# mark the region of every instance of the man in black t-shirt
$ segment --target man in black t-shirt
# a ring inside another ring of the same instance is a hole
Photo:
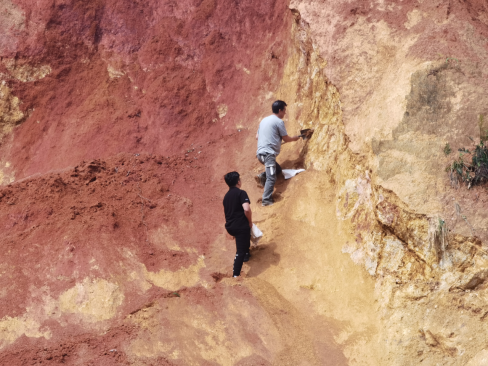
[[[240,189],[241,183],[239,173],[235,172],[229,172],[224,177],[225,181],[230,188],[223,200],[224,210],[226,221],[225,227],[228,233],[236,239],[236,254],[234,262],[233,277],[239,277],[243,263],[248,261],[250,256],[249,252],[252,223],[252,215],[249,198],[246,192]]]

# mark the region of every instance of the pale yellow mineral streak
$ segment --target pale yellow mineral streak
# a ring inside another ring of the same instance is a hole
[[[5,81],[1,81],[0,84],[0,135],[10,133],[13,129],[13,127],[24,119],[25,115],[20,109],[20,105],[21,103],[18,97],[17,97],[12,94],[10,89]]]
[[[20,81],[25,82],[30,82],[40,80],[48,75],[53,71],[49,65],[34,66],[27,64],[20,64],[14,59],[7,59],[3,61],[3,63],[9,72],[10,76]]]
[[[145,278],[156,286],[171,290],[177,290],[183,287],[191,287],[196,285],[200,279],[199,271],[205,267],[204,256],[200,256],[197,263],[187,268],[183,268],[174,272],[168,270],[162,269],[157,273],[148,271],[144,266]]]
[[[14,318],[7,316],[0,320],[0,348],[12,343],[17,339],[23,335],[26,335],[27,337],[38,338],[43,337],[47,339],[51,338],[51,332],[48,330],[42,331],[40,330],[41,324],[37,321],[26,314],[20,317],[14,317]]]
[[[119,78],[125,75],[126,74],[122,71],[117,70],[116,68],[110,65],[107,66],[107,71],[109,75],[110,79],[114,79]]]
[[[82,283],[78,283],[72,288],[63,293],[59,298],[59,307],[62,312],[67,313],[71,313],[80,315],[84,321],[91,322],[96,322],[111,319],[116,315],[118,306],[122,304],[124,296],[118,285],[107,281],[104,279],[96,279],[92,280],[87,278]]]
[[[228,111],[228,106],[224,104],[220,104],[222,105],[217,106],[217,111],[220,119],[221,119],[226,116],[226,115]]]
[[[85,278],[82,282],[78,283],[73,287],[62,293],[58,299],[53,298],[48,295],[42,297],[41,303],[36,305],[27,307],[26,311],[22,316],[14,317],[7,316],[0,320],[0,349],[7,345],[12,343],[23,335],[34,338],[44,337],[48,340],[51,336],[51,332],[48,327],[42,328],[42,323],[48,319],[59,319],[63,314],[75,314],[79,315],[81,320],[87,323],[93,323],[110,319],[117,315],[117,309],[123,302],[124,296],[118,285],[110,282],[104,279],[95,279]]]

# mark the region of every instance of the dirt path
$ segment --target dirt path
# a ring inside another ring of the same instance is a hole
[[[293,342],[297,342],[292,352],[300,352],[301,347],[307,348],[313,343],[315,351],[306,353],[312,355],[308,362],[322,364],[347,365],[378,365],[378,328],[379,321],[374,302],[374,282],[364,269],[354,264],[348,255],[342,253],[342,246],[355,238],[343,230],[335,215],[335,189],[328,181],[324,172],[303,172],[289,181],[277,184],[278,199],[274,206],[268,207],[254,205],[255,221],[264,233],[264,237],[252,253],[252,259],[247,267],[250,287],[264,307],[273,314],[278,308],[288,313],[287,327],[294,330]],[[306,328],[308,339],[302,338],[300,331],[302,327]],[[287,354],[286,358],[293,359],[293,354]]]

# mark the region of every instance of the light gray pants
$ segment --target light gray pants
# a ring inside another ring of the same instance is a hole
[[[273,202],[272,195],[276,181],[277,175],[282,173],[282,170],[280,166],[276,161],[276,155],[272,154],[260,154],[256,156],[260,162],[265,166],[265,171],[260,174],[261,178],[263,175],[266,181],[263,194],[262,201],[265,202]]]

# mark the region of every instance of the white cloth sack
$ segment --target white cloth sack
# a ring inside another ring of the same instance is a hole
[[[297,174],[301,172],[305,171],[305,169],[300,169],[296,170],[292,169],[284,169],[282,170],[284,177],[284,179],[289,179],[293,177]]]
[[[263,235],[262,231],[254,224],[253,225],[251,231],[251,240],[256,246]]]

